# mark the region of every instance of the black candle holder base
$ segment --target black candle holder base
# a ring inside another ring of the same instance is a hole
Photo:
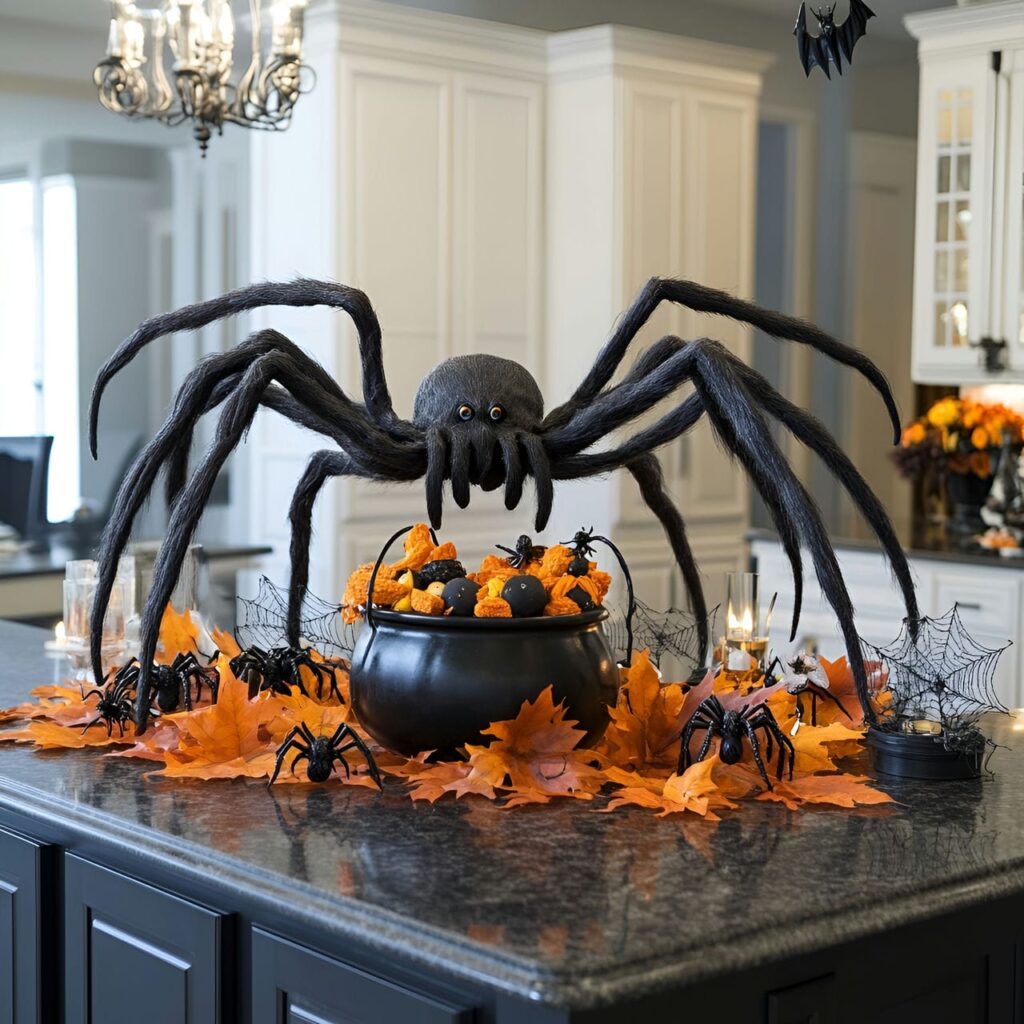
[[[891,732],[869,727],[866,740],[875,771],[881,774],[903,778],[927,780],[957,780],[977,778],[981,775],[984,755],[984,744],[975,751],[948,750],[941,737],[928,734]]]

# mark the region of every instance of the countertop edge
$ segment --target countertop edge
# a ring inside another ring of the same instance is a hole
[[[820,948],[866,937],[894,926],[914,922],[999,897],[1024,892],[1024,859],[998,872],[966,877],[895,900],[870,903],[838,915],[820,915],[781,929],[763,930],[736,941],[703,946],[681,959],[678,954],[648,961],[623,963],[614,970],[582,975],[565,972],[538,972],[519,959],[490,952],[475,943],[428,926],[411,926],[408,920],[383,908],[366,906],[344,897],[328,897],[312,886],[240,862],[227,855],[138,826],[130,827],[114,816],[0,777],[0,806],[45,822],[55,822],[82,836],[118,847],[164,868],[170,860],[178,871],[206,883],[213,873],[230,890],[243,891],[248,899],[277,909],[286,904],[295,920],[406,958],[417,964],[533,1002],[584,1010],[699,982]]]

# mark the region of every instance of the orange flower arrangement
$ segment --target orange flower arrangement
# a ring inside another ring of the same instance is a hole
[[[984,480],[993,473],[993,452],[1006,443],[1018,449],[1024,443],[1024,418],[1004,405],[979,403],[969,399],[950,396],[938,400],[924,414],[904,428],[899,449],[893,455],[902,476],[914,478],[933,472],[963,475],[971,474]]]

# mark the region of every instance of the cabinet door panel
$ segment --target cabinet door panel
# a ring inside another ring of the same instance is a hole
[[[221,1020],[223,915],[69,854],[65,859],[65,904],[66,1010],[67,1020],[92,1024],[168,1024],[204,1024]]]
[[[413,991],[260,930],[255,929],[252,942],[252,994],[253,1024],[375,1024],[385,1021],[407,1024],[468,1024],[473,1018],[473,1009],[460,1003]]]
[[[47,1017],[44,993],[50,989],[43,976],[47,966],[44,954],[44,919],[42,913],[48,847],[0,829],[0,1024],[32,1024]]]

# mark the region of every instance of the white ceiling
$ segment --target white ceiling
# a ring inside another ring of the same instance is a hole
[[[109,8],[107,0],[0,0],[0,13],[40,21],[50,22],[103,32]],[[910,12],[953,5],[954,0],[869,0],[877,16],[871,27],[877,34],[898,38],[905,38],[902,22],[903,16]],[[715,0],[716,4],[757,11],[765,15],[795,16],[799,5],[797,0]],[[159,0],[140,0],[145,5],[155,5]],[[839,0],[839,12],[845,11],[845,0]],[[513,8],[518,0],[501,0]],[[809,0],[815,6],[828,0]],[[626,8],[632,0],[619,0]],[[675,0],[681,6],[685,6],[685,0]],[[245,0],[234,0],[241,5]]]

